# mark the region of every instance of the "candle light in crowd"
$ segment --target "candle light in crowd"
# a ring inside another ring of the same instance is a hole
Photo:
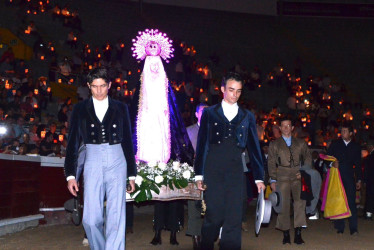
[[[89,53],[91,53],[91,50],[89,49],[86,51]]]
[[[261,88],[262,85],[260,84],[259,83],[258,88]]]
[[[74,79],[72,77],[69,81],[69,83],[72,83],[70,84],[74,83]]]
[[[129,82],[126,80],[124,80],[124,84],[127,84]]]
[[[369,129],[369,125],[365,125],[365,129],[369,130],[367,129]]]
[[[37,95],[38,95],[39,91],[38,93],[38,89],[34,89],[34,94]]]
[[[367,111],[366,114],[368,116],[370,116],[370,111]]]
[[[62,79],[60,77],[58,80],[58,83],[62,83]]]
[[[30,117],[30,122],[33,122],[34,121],[34,117]]]
[[[341,135],[341,133],[340,133],[337,134],[339,138]]]
[[[327,145],[327,143],[325,142],[323,142],[323,146],[326,147]]]
[[[50,49],[53,53],[54,50],[54,47],[52,45]]]
[[[205,100],[206,103],[208,101],[208,97],[206,97]]]
[[[123,47],[125,46],[123,42],[120,46],[121,48],[125,48]]]
[[[308,141],[308,146],[311,146],[312,145],[311,141]]]
[[[128,96],[128,90],[125,90],[124,93],[125,96]]]
[[[119,85],[117,88],[117,91],[120,91],[121,89],[121,87]]]
[[[115,82],[120,83],[121,79],[120,78],[116,78]]]
[[[51,88],[49,86],[47,89],[47,92],[51,92]]]
[[[57,144],[58,141],[55,139],[53,141],[54,144]]]
[[[33,106],[36,110],[38,108],[38,104],[35,103]]]
[[[101,54],[100,53],[96,56],[99,58],[101,58]]]
[[[92,69],[92,65],[89,65],[88,69],[89,68],[90,71]]]
[[[203,88],[200,88],[200,93],[203,93]]]
[[[42,60],[44,60],[44,55],[41,55],[40,58]]]
[[[44,139],[46,134],[46,131],[41,131],[41,138]]]
[[[5,88],[8,89],[10,89],[10,85],[7,79],[5,83]]]
[[[133,73],[130,71],[128,71],[128,75],[131,75]]]
[[[266,139],[264,139],[264,142],[267,143],[269,141]]]
[[[190,99],[191,104],[192,103],[194,102],[194,98],[192,96]]]
[[[14,90],[16,89],[12,90],[12,94],[15,95],[16,94],[16,90]]]
[[[132,96],[133,95],[133,91],[129,91],[129,95]]]
[[[139,69],[136,71],[139,73],[142,71]]]
[[[25,69],[25,74],[29,73],[28,72],[28,69]]]

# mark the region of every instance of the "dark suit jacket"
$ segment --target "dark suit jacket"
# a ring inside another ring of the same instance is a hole
[[[201,120],[200,129],[198,135],[195,164],[194,166],[196,175],[204,175],[204,171],[206,158],[209,151],[209,145],[214,144],[219,144],[224,140],[224,136],[228,127],[227,124],[229,123],[224,115],[221,102],[213,106],[205,108]],[[239,107],[238,114],[238,123],[235,128],[234,135],[235,133],[235,139],[237,143],[237,147],[248,150],[252,169],[255,180],[263,180],[264,176],[264,172],[262,158],[257,133],[255,116],[249,111]]]
[[[356,177],[356,182],[362,179],[361,160],[361,148],[356,142],[352,141],[346,146],[342,139],[338,139],[333,141],[328,149],[327,154],[336,157],[339,162],[339,169],[343,183],[343,184],[354,184]],[[346,189],[346,185],[344,185]]]
[[[137,171],[135,161],[129,114],[127,105],[118,101],[112,99],[109,97],[109,106],[102,122],[100,122],[96,115],[93,104],[92,97],[75,105],[71,117],[67,148],[66,151],[65,165],[64,163],[65,176],[75,176],[77,172],[78,158],[78,149],[81,144],[92,144],[109,143],[110,145],[122,143],[121,144],[127,163],[127,176],[136,176]]]

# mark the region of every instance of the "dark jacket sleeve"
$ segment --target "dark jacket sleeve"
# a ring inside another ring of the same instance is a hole
[[[354,160],[355,172],[356,182],[362,180],[362,173],[361,156],[361,149],[359,145],[357,143],[356,151],[355,149],[354,156]]]
[[[126,159],[127,165],[127,176],[136,176],[137,172],[137,170],[135,160],[134,150],[132,138],[130,119],[129,112],[126,104],[121,104],[123,105],[122,107],[123,111],[122,112],[124,121],[123,124],[123,139],[121,143],[124,154]]]
[[[196,147],[196,156],[194,166],[195,175],[204,175],[204,171],[206,158],[209,146],[209,114],[207,108],[203,110],[203,112],[200,123],[200,128],[198,134],[197,144]]]
[[[253,173],[253,176],[255,180],[259,180],[263,181],[264,179],[264,170],[261,152],[257,132],[255,118],[253,114],[249,112],[248,111],[249,121],[248,133],[247,142],[247,149],[249,153],[250,158],[250,162]]]
[[[80,129],[81,129],[79,125],[79,116],[81,104],[79,103],[74,106],[71,117],[70,121],[70,125],[68,137],[68,141],[64,166],[65,177],[72,176],[76,176],[77,163],[78,157],[78,152],[82,135]]]

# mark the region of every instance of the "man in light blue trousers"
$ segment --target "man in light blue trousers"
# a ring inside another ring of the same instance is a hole
[[[65,166],[65,174],[67,178],[69,191],[75,196],[79,190],[76,178],[78,157],[78,150],[81,143],[87,146],[83,170],[84,182],[84,202],[83,223],[91,249],[104,250],[110,250],[125,249],[126,205],[126,180],[129,175],[130,193],[135,190],[136,167],[132,139],[129,115],[126,104],[111,99],[107,94],[111,84],[106,68],[96,68],[89,73],[87,78],[92,97],[75,105],[71,118]],[[105,231],[104,228],[104,198],[107,202],[106,211]]]

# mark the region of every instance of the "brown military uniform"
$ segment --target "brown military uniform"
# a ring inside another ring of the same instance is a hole
[[[282,212],[278,215],[276,227],[281,230],[289,230],[291,226],[290,223],[290,208],[291,194],[292,194],[294,210],[294,227],[306,226],[305,201],[300,199],[301,189],[301,180],[296,178],[301,165],[307,165],[311,166],[312,160],[310,152],[304,140],[292,137],[290,147],[288,147],[284,139],[281,137],[271,142],[269,146],[268,163],[268,169],[270,178],[277,181],[275,188],[281,192],[283,200]]]

